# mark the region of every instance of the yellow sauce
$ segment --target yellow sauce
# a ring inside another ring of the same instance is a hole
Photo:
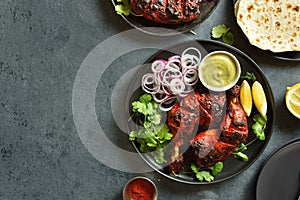
[[[203,80],[207,85],[218,88],[225,87],[227,86],[234,81],[237,75],[237,68],[236,63],[233,58],[232,58],[228,55],[221,53],[215,53],[217,54],[213,54],[203,61],[200,72]]]

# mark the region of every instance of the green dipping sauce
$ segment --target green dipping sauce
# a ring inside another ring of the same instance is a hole
[[[235,60],[230,56],[226,54],[222,53],[216,53],[214,54],[213,54],[208,57],[202,62],[200,70],[201,76],[203,80],[206,84],[211,86],[213,87],[220,88],[225,87],[232,83],[236,78],[238,74],[237,73],[237,65]]]

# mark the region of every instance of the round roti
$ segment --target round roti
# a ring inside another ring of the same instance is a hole
[[[296,51],[300,51],[300,0],[238,0],[235,5],[235,13],[238,25],[239,25],[251,44],[256,46],[264,50],[269,50],[275,52]]]

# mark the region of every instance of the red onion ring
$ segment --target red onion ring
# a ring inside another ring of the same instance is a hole
[[[167,61],[165,60],[159,59],[153,62],[151,66],[152,73],[145,74],[142,78],[142,89],[146,92],[152,94],[155,101],[160,104],[159,106],[161,110],[167,111],[171,109],[174,105],[178,96],[183,97],[189,93],[193,91],[193,86],[199,81],[198,74],[198,67],[200,63],[201,59],[201,54],[199,50],[194,47],[191,47],[186,49],[182,52],[181,56],[176,55],[169,57]]]

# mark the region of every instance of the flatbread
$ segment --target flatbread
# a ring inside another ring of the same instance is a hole
[[[236,16],[237,22],[248,39],[250,43],[264,50],[269,50],[275,52],[296,51],[300,51],[300,0],[238,0],[235,5],[235,10],[234,12]]]

